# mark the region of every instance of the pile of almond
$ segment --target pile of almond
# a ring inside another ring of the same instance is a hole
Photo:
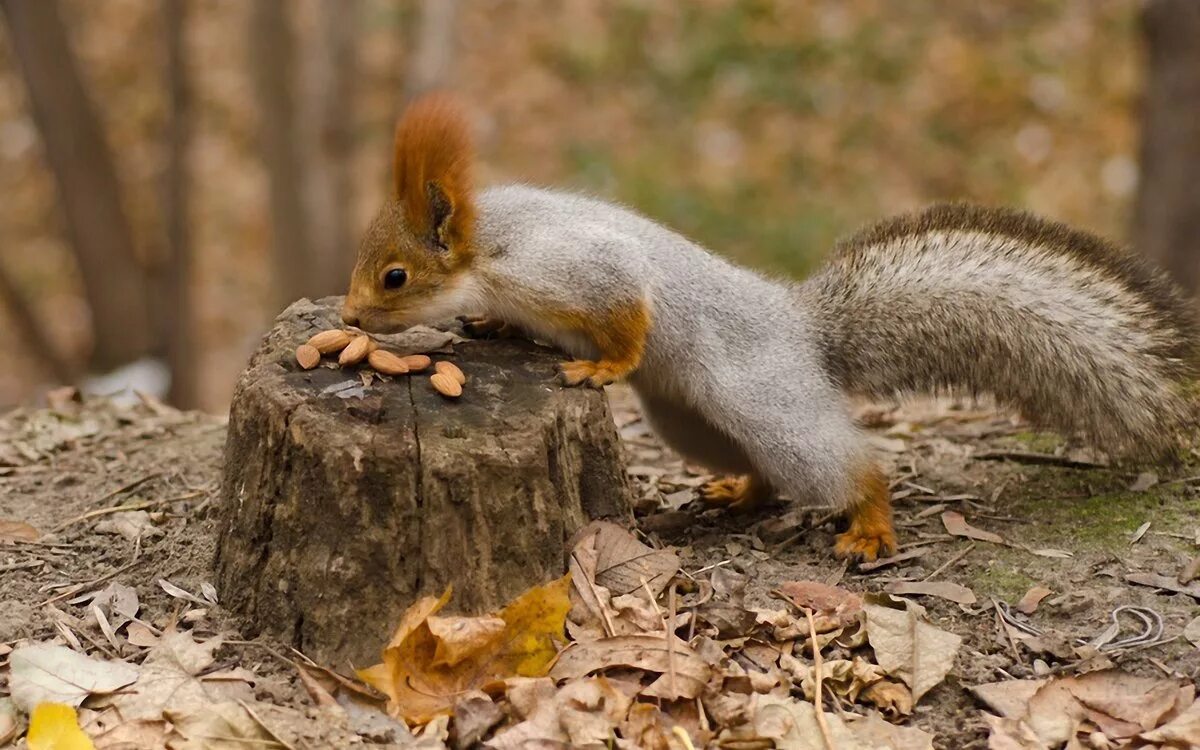
[[[349,367],[357,365],[365,360],[370,367],[379,373],[392,376],[416,373],[426,370],[432,363],[430,357],[420,354],[401,356],[381,348],[367,335],[354,333],[340,329],[330,329],[318,333],[296,349],[295,357],[302,369],[309,370],[318,366],[323,355],[338,354],[338,366]],[[439,361],[434,366],[435,372],[430,378],[431,386],[443,396],[454,398],[461,396],[466,377],[459,367],[448,361]]]

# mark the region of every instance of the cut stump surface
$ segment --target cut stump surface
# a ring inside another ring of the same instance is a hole
[[[245,617],[249,633],[265,631],[284,637],[309,656],[327,663],[374,664],[404,609],[421,595],[436,595],[453,585],[452,609],[475,613],[499,607],[530,586],[563,574],[566,540],[590,519],[629,517],[628,492],[616,433],[604,393],[593,389],[563,389],[553,381],[559,354],[526,341],[464,341],[431,356],[453,360],[469,377],[462,397],[451,402],[434,392],[427,373],[374,380],[364,388],[359,368],[302,370],[293,358],[296,347],[318,331],[338,326],[339,297],[299,301],[280,315],[240,379],[230,408],[216,566],[221,602]]]

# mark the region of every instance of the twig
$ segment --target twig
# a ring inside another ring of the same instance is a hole
[[[108,493],[96,501],[98,505],[118,495],[133,489],[146,482],[152,479],[163,476],[165,473],[160,471],[151,473],[118,488]]]
[[[601,599],[594,583],[588,575],[582,576],[588,585],[600,611],[607,636],[611,637],[615,637],[615,631],[606,607]],[[583,566],[572,551],[572,557],[581,570],[585,570]]]
[[[823,661],[818,642],[812,610],[805,608],[805,614],[809,627],[814,668],[815,689],[814,702],[816,710],[815,717],[827,750],[836,750],[828,724],[825,716],[823,702]]]
[[[683,727],[677,725],[672,728],[672,732],[684,746],[686,750],[696,750],[687,732]]]
[[[136,566],[144,562],[144,558],[132,562],[110,573],[90,581],[76,585],[57,595],[36,605],[39,607],[49,605],[70,597],[88,588],[104,582],[124,573]]]
[[[1014,661],[1018,664],[1023,664],[1024,662],[1008,624],[1003,616],[998,601],[993,598],[993,606],[995,610],[997,621],[1012,651],[1014,657]]]
[[[990,450],[977,453],[972,457],[978,460],[1009,460],[1020,463],[1061,466],[1071,468],[1102,468],[1108,465],[1088,460],[1078,459],[1053,454],[1014,450]]]
[[[676,674],[675,657],[673,645],[675,638],[676,614],[676,584],[672,582],[669,589],[668,602],[668,619],[665,624],[667,632],[666,633],[668,662],[669,685],[672,695],[678,695],[676,684]]]
[[[934,578],[962,559],[976,547],[975,543],[971,542],[967,546],[936,569],[931,573],[921,580],[928,581]]]
[[[197,491],[180,496],[170,498],[132,503],[124,505],[107,507],[87,512],[81,515],[63,522],[51,530],[56,533],[72,525],[104,515],[127,511],[143,510],[149,508],[156,507],[195,498],[205,493]]]

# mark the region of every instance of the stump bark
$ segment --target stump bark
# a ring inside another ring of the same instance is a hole
[[[374,664],[403,611],[419,596],[440,594],[448,585],[454,586],[453,610],[476,613],[500,606],[528,587],[564,573],[564,547],[571,534],[591,519],[629,517],[628,492],[618,441],[605,395],[597,390],[560,388],[554,381],[556,352],[521,340],[457,342],[448,356],[469,376],[462,398],[450,402],[433,391],[427,374],[376,380],[364,388],[355,369],[299,369],[293,349],[319,330],[338,326],[339,297],[294,303],[277,320],[238,382],[229,417],[216,561],[218,588],[223,604],[244,616],[249,633],[272,632],[323,663]]]

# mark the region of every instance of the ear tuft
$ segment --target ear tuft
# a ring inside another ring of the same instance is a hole
[[[396,128],[394,166],[395,189],[411,227],[419,235],[458,253],[469,253],[474,220],[474,207],[470,176],[473,154],[467,117],[458,102],[448,94],[435,93],[422,96],[406,109]]]

